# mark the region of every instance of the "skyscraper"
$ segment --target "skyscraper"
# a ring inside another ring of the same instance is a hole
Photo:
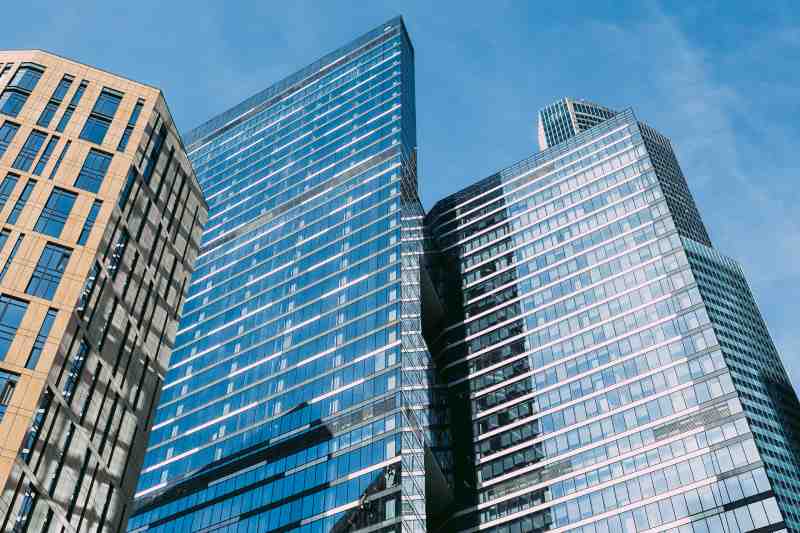
[[[648,531],[696,532],[800,531],[800,459],[797,435],[800,406],[739,266],[713,248],[668,139],[638,120],[631,110],[610,114],[595,124],[575,127],[572,100],[565,99],[542,110],[540,125],[544,150],[437,203],[425,219],[438,249],[441,273],[434,276],[447,307],[448,324],[431,347],[450,393],[455,464],[456,505],[447,530],[510,533],[550,531],[593,533]]]
[[[41,51],[1,51],[0,56],[0,315],[0,477],[3,489],[0,501],[0,529],[13,532],[116,531],[124,524],[146,444],[147,427],[174,338],[185,283],[197,252],[206,210],[200,190],[160,90]]]
[[[538,136],[539,148],[543,150],[568,139],[579,133],[591,128],[616,114],[613,110],[589,101],[570,98],[564,98],[551,104],[540,110],[538,124]]]
[[[433,452],[425,453],[423,443],[442,422],[428,382],[431,364],[420,322],[423,249],[423,213],[417,197],[413,50],[401,20],[395,18],[189,132],[186,147],[211,210],[154,424],[129,531],[167,532],[210,531],[300,531],[304,533],[327,531],[421,532],[426,530],[426,484],[447,475],[434,466]]]

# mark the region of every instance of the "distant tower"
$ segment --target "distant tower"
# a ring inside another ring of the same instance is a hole
[[[617,112],[608,108],[592,102],[566,97],[545,107],[539,112],[538,129],[539,149],[543,150],[574,136],[614,116]]]

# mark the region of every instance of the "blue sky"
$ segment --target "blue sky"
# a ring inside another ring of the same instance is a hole
[[[115,6],[116,2],[10,2],[3,7],[4,19],[13,21],[0,35],[0,48],[42,48],[163,88],[176,121],[183,131],[191,128],[393,16],[403,14],[416,50],[418,130],[421,158],[421,190],[425,205],[536,151],[535,120],[538,108],[564,95],[591,99],[615,108],[634,107],[639,117],[670,137],[717,249],[741,261],[795,386],[800,383],[800,192],[800,98],[800,12],[792,2],[772,2],[764,9],[761,2],[531,2],[431,2],[235,1],[153,2],[146,0]]]

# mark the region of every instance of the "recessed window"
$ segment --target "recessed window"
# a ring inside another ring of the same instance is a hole
[[[27,100],[27,95],[13,90],[5,90],[0,97],[0,113],[2,113],[16,118]]]
[[[57,238],[59,238],[66,222],[77,198],[77,194],[56,187],[51,194],[35,226],[35,231]]]
[[[71,141],[67,140],[49,176],[49,180],[53,180],[60,167],[63,160],[71,145]]]
[[[16,202],[7,220],[8,223],[14,224],[16,223],[28,200],[37,182],[34,180],[28,180],[22,192]]]
[[[124,152],[127,146],[136,124],[144,104],[144,101],[140,99],[135,106],[130,118],[121,138],[116,151]]]
[[[125,186],[124,185],[119,197],[118,201],[118,205],[120,209],[124,211],[126,205],[129,198],[134,185],[137,173],[135,168],[132,164],[127,175]]]
[[[91,208],[84,225],[78,240],[78,244],[85,245],[96,221],[97,217],[102,206],[102,202],[99,200],[95,200]]]
[[[108,264],[109,276],[113,279],[118,270],[124,256],[130,238],[128,232],[123,228],[112,249],[112,253]]]
[[[23,241],[25,236],[24,234],[20,234],[17,239],[3,267],[0,271],[0,282],[2,282],[10,267]]]
[[[19,375],[2,370],[0,370],[0,420],[4,417],[6,410],[9,405],[18,381]]]
[[[70,119],[81,99],[88,84],[84,79],[80,84],[73,95],[67,108],[64,112],[57,126],[56,131],[63,132]]]
[[[95,104],[92,113],[98,114],[109,118],[113,118],[118,108],[121,101],[121,95],[112,92],[107,89],[103,89]]]
[[[89,153],[77,178],[75,184],[76,187],[95,193],[99,191],[106,174],[112,158],[112,156],[93,149]]]
[[[2,229],[4,230],[0,230],[0,252],[3,249],[10,235],[10,230],[8,229]]]
[[[28,65],[22,65],[17,71],[13,79],[9,82],[8,87],[12,87],[24,90],[28,92],[32,92],[40,79],[43,72],[41,69]]]
[[[28,303],[24,301],[4,295],[0,295],[0,360],[4,360],[10,346],[16,334],[18,328],[27,310]]]
[[[29,369],[35,369],[39,359],[56,318],[57,314],[57,310],[52,308],[48,310],[36,338],[32,349],[26,362],[25,367]]]
[[[154,141],[152,150],[146,166],[142,174],[143,179],[146,184],[149,184],[154,170],[161,153],[167,133],[166,127],[162,124]]]
[[[80,136],[81,139],[88,140],[97,144],[102,144],[103,141],[121,101],[121,96],[107,89],[103,89],[92,111],[85,124]]]
[[[60,138],[52,135],[45,149],[39,159],[34,169],[33,174],[38,176],[42,173],[50,158]]]
[[[39,131],[33,130],[30,134],[14,161],[12,165],[13,168],[27,172],[30,168],[43,145],[46,139],[46,134]]]
[[[47,103],[38,120],[37,125],[42,127],[47,128],[55,115],[57,111],[59,106],[57,102],[51,102],[53,101]]]
[[[96,144],[102,144],[105,136],[110,126],[110,122],[104,119],[98,117],[90,116],[87,120],[81,133],[79,138],[90,141]]]
[[[90,350],[88,343],[82,338],[72,359],[69,368],[69,372],[66,377],[62,391],[64,397],[68,404],[71,402],[74,393],[77,387],[84,364]]]
[[[23,65],[17,71],[14,77],[8,84],[6,89],[0,96],[0,113],[16,117],[19,113],[26,102],[28,97],[37,84],[43,72],[40,68],[29,65]]]
[[[36,266],[26,289],[26,293],[35,296],[47,299],[52,299],[56,291],[65,271],[71,255],[71,250],[53,243],[48,243],[45,247]]]
[[[6,121],[0,128],[0,157],[2,157],[6,151],[10,143],[11,143],[19,128],[19,126],[13,123]]]
[[[74,78],[66,74],[59,83],[52,96],[51,97],[51,101],[61,102],[64,98],[70,87],[72,83]]]

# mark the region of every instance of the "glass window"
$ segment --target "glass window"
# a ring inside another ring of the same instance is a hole
[[[0,209],[1,211],[13,191],[16,185],[19,177],[13,174],[8,174],[0,184]]]
[[[74,78],[66,74],[59,83],[52,96],[51,95],[51,99],[58,102],[62,102]]]
[[[14,391],[19,377],[18,375],[6,371],[0,370],[0,420],[4,417],[7,408],[10,403]]]
[[[56,131],[63,132],[71,117],[75,109],[67,108],[64,112],[56,128]]]
[[[2,157],[6,151],[9,145],[12,141],[15,135],[18,130],[19,126],[13,123],[6,121],[0,128],[0,157]]]
[[[129,239],[128,231],[123,228],[113,247],[108,267],[110,277],[114,277],[123,258]]]
[[[0,252],[3,249],[10,235],[10,230],[6,229],[3,229],[0,233]]]
[[[36,184],[36,180],[28,180],[22,192],[16,202],[7,220],[8,223],[15,224],[24,208]]]
[[[59,140],[59,138],[55,136],[51,136],[51,137],[47,144],[34,169],[33,174],[37,176],[41,174],[48,162]]]
[[[62,231],[64,226],[77,198],[76,194],[56,187],[51,194],[37,221],[34,229],[39,232],[56,238],[60,237]]]
[[[5,90],[0,97],[0,113],[2,113],[14,117],[18,116],[27,99],[27,95],[13,90]]]
[[[17,71],[13,79],[9,82],[8,87],[15,87],[29,92],[34,89],[42,75],[43,71],[30,65],[22,65]]]
[[[142,175],[145,183],[149,184],[151,179],[152,173],[157,163],[161,153],[167,133],[166,127],[162,125],[153,143],[153,147],[149,158]]]
[[[50,174],[49,179],[52,180],[55,176],[60,167],[63,160],[71,144],[69,139],[65,144],[65,145],[60,154]]]
[[[99,212],[102,206],[102,202],[99,200],[95,200],[91,208],[84,225],[78,240],[78,244],[85,245],[96,221]]]
[[[28,303],[24,301],[4,295],[0,295],[0,360],[4,359],[14,338],[27,309]]]
[[[81,133],[79,138],[90,141],[96,144],[102,144],[105,136],[110,126],[110,122],[100,117],[90,116],[87,120]]]
[[[12,165],[13,168],[27,172],[29,170],[39,151],[42,147],[46,138],[46,134],[40,131],[32,130],[25,143],[14,161]]]
[[[81,339],[79,346],[71,361],[69,371],[63,386],[63,395],[68,404],[70,403],[80,377],[83,365],[89,352],[89,348],[88,344],[85,340]]]
[[[51,101],[46,104],[37,122],[37,125],[43,127],[47,128],[52,120],[58,109],[59,105],[57,102]]]
[[[88,84],[84,79],[80,84],[73,95],[67,108],[61,118],[57,126],[56,131],[63,132],[71,117],[80,101]]]
[[[91,149],[75,182],[75,186],[94,193],[98,192],[104,179],[113,156]]]
[[[46,341],[57,315],[57,310],[52,308],[48,310],[35,340],[33,347],[25,365],[26,368],[31,369],[35,369],[44,347]]]
[[[36,266],[26,289],[26,293],[47,299],[51,299],[54,295],[69,261],[71,254],[71,250],[49,242],[45,247]]]
[[[121,95],[115,93],[107,89],[103,89],[96,102],[92,112],[98,114],[111,118],[113,118],[118,108],[121,101]]]
[[[12,116],[17,116],[24,105],[30,93],[35,87],[39,80],[43,71],[40,68],[29,65],[23,65],[17,71],[13,79],[9,82],[8,87],[0,96],[0,113],[6,114]]]
[[[91,141],[97,144],[102,144],[103,141],[121,101],[121,96],[107,89],[103,89],[90,115],[87,120],[81,133],[80,138]]]
[[[132,165],[129,170],[126,180],[126,182],[119,196],[118,205],[121,210],[124,210],[135,182],[137,172],[134,166]]]
[[[124,152],[127,146],[133,131],[133,126],[126,126],[126,127],[120,140],[117,149],[118,152]]]
[[[84,282],[84,286],[81,292],[76,309],[82,313],[79,314],[83,315],[83,311],[85,310],[95,286],[100,272],[100,263],[95,262],[90,272]]]
[[[126,148],[142,110],[143,109],[144,101],[139,99],[136,104],[129,119],[128,123],[124,131],[116,150],[123,153]]]
[[[16,254],[25,236],[24,234],[20,234],[13,247],[3,267],[0,271],[0,281],[1,283],[8,271],[10,266],[13,261]]]

